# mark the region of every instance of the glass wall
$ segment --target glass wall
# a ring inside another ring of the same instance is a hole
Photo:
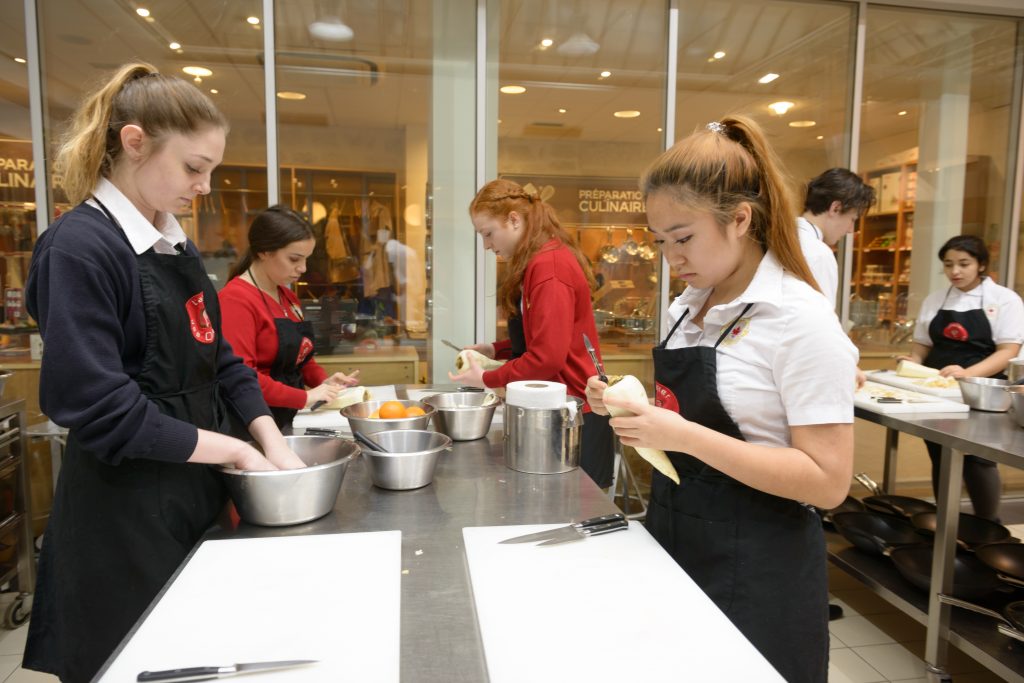
[[[1018,21],[949,13],[889,9],[872,6],[868,12],[859,170],[877,190],[877,203],[862,219],[856,239],[851,288],[851,335],[864,354],[907,352],[922,300],[931,292],[950,287],[937,256],[938,248],[949,238],[962,233],[978,236],[987,243],[991,256],[991,277],[1001,285],[1013,281],[999,269],[1009,231],[1007,185],[1011,126],[1019,125],[1011,119]]]
[[[598,2],[552,3],[545,0],[502,0],[492,55],[497,67],[486,85],[487,97],[496,102],[497,175],[515,180],[553,205],[562,223],[578,240],[599,284],[593,300],[603,356],[614,359],[610,373],[622,363],[646,362],[657,330],[660,257],[646,234],[646,219],[636,180],[643,169],[663,148],[667,35],[666,4],[663,0],[602,0]],[[499,316],[497,337],[505,337],[504,321]],[[492,284],[485,295],[493,307],[495,294]],[[651,373],[629,368],[642,377]],[[499,263],[497,279],[503,274]]]

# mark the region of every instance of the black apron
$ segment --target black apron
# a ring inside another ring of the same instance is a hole
[[[287,317],[287,312],[284,318],[275,317],[271,311],[266,297],[262,289],[252,281],[259,291],[269,315],[274,319],[278,343],[278,350],[269,373],[271,378],[288,386],[305,390],[302,375],[302,369],[314,356],[314,330],[311,322],[303,320],[296,322]],[[290,427],[293,419],[298,411],[295,409],[268,405],[279,428]]]
[[[601,415],[588,411],[583,414],[583,424],[581,432],[581,468],[600,488],[606,488],[612,485],[614,464],[614,432],[610,425],[610,416]],[[522,356],[527,350],[520,302],[520,313],[508,317],[508,331],[512,359]]]
[[[928,367],[939,369],[948,365],[959,365],[965,368],[983,360],[994,353],[996,349],[992,328],[984,311],[984,298],[981,308],[964,311],[957,311],[941,308],[929,325],[928,332],[933,345],[923,362]],[[1005,378],[1005,374],[999,373],[993,377]],[[951,290],[951,286],[943,302],[943,306]]]
[[[668,452],[682,482],[678,486],[655,469],[645,525],[652,535],[787,681],[824,683],[827,679],[829,637],[825,542],[820,520],[810,507],[748,487],[685,453]],[[676,409],[684,418],[736,439],[745,439],[720,401],[717,388],[717,347],[753,304],[748,304],[740,315],[726,327],[714,347],[665,348],[684,318],[684,314],[661,344],[653,349],[657,404]]]
[[[208,465],[128,458],[115,466],[103,462],[79,443],[74,429],[70,430],[41,554],[32,616],[23,666],[56,674],[66,683],[88,682],[122,640],[223,508],[227,498],[219,475]],[[166,414],[211,431],[226,427],[225,407],[218,394],[217,357],[220,338],[220,313],[217,295],[198,256],[158,254],[151,249],[137,257],[146,317],[146,343],[141,369],[133,378],[147,398]]]

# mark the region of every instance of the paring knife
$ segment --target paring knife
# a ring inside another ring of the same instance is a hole
[[[241,663],[225,666],[216,666],[196,667],[156,671],[144,671],[139,673],[136,680],[140,682],[156,682],[179,683],[215,680],[239,675],[297,667],[317,663],[318,660],[285,660],[253,663]]]
[[[583,520],[564,527],[513,537],[500,541],[501,544],[513,544],[543,541],[537,545],[551,545],[571,541],[580,540],[588,536],[612,532],[628,527],[628,521],[622,513],[616,513]]]
[[[603,366],[597,355],[594,347],[585,333],[584,332],[583,337],[584,344],[587,351],[590,356],[596,370],[599,378],[602,382],[606,383],[608,382],[608,378],[604,371]]]
[[[452,342],[446,339],[442,339],[441,342],[445,345],[460,353],[463,349]]]

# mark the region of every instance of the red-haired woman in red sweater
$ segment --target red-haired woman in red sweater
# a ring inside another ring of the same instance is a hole
[[[509,340],[470,346],[489,358],[510,359],[500,368],[485,372],[473,362],[467,370],[450,378],[454,381],[477,387],[503,387],[512,381],[537,380],[558,382],[566,385],[568,394],[585,399],[587,378],[595,373],[593,364],[584,346],[583,334],[596,344],[598,339],[591,297],[595,282],[590,266],[574,239],[560,224],[552,207],[513,181],[499,179],[490,182],[480,190],[468,208],[475,230],[482,238],[485,247],[507,262],[507,272],[498,289],[498,301],[508,320]],[[588,405],[585,410],[581,449],[581,467],[601,487],[611,486],[613,463],[613,436],[606,417],[590,412]]]

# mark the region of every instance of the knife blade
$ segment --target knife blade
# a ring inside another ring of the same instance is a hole
[[[586,334],[584,332],[583,337],[584,344],[587,351],[591,358],[593,364],[600,380],[605,383],[608,383],[608,378],[604,371],[603,366],[597,355],[594,347]]]
[[[276,661],[245,663],[238,663],[226,666],[205,666],[156,671],[144,671],[139,673],[136,680],[140,683],[150,682],[180,683],[213,680],[257,672],[291,668],[317,663],[319,660],[282,660]]]
[[[452,342],[446,339],[442,339],[441,342],[445,345],[451,348],[460,354],[463,349]]]
[[[622,530],[628,528],[628,521],[623,519],[592,526],[566,529],[566,528],[561,529],[557,537],[549,539],[537,544],[537,547],[555,545],[582,540],[590,536],[595,536]]]
[[[625,521],[625,516],[621,513],[617,513],[586,519],[566,526],[509,538],[498,542],[501,544],[509,544],[526,543],[538,541],[543,541],[559,537],[561,532],[568,530],[573,530],[597,526],[618,521]]]

